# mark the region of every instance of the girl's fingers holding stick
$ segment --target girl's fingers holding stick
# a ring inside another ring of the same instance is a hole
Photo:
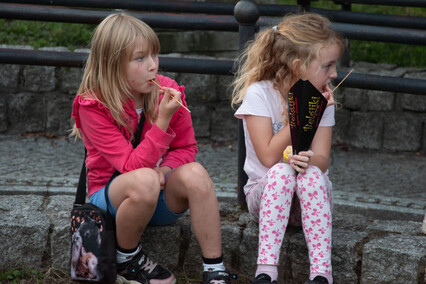
[[[333,92],[332,91],[328,85],[325,85],[323,88],[323,95],[327,100],[327,106],[335,104]]]
[[[191,112],[188,108],[184,106],[180,99],[180,95],[182,94],[174,89],[168,88],[167,89],[175,91],[179,94],[179,98],[174,97],[177,95],[171,94],[171,98],[178,102],[179,104],[189,112]],[[161,90],[164,92],[165,87],[164,89],[159,83],[158,84],[155,80],[151,80],[153,83],[157,85],[160,89]]]

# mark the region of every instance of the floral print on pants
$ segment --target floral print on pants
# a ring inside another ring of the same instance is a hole
[[[332,206],[332,187],[327,175],[317,167],[309,165],[304,174],[297,174],[288,164],[280,163],[273,166],[260,181],[246,192],[246,198],[250,214],[259,222],[259,239],[258,264],[278,265],[280,252],[285,232],[288,224],[297,225],[302,225],[308,249],[310,262],[310,280],[317,275],[326,275],[331,279],[331,244],[332,222],[331,214]],[[293,194],[296,193],[297,199]]]

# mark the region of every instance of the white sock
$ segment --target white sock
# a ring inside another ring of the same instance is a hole
[[[271,281],[276,281],[278,277],[278,271],[277,266],[271,265],[264,265],[258,264],[257,269],[255,275],[256,278],[258,275],[263,273],[268,275],[271,277]]]
[[[209,271],[207,272],[221,271],[225,271],[225,267],[223,262],[219,262],[221,263],[213,264],[209,264],[203,263],[203,270],[204,272]]]
[[[142,248],[140,245],[139,245],[134,252],[128,253],[124,253],[117,249],[117,253],[116,260],[117,258],[117,263],[122,263],[127,261],[131,259],[138,253],[139,253]]]

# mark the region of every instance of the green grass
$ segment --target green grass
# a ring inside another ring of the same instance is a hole
[[[426,17],[426,11],[423,9],[425,8],[409,7],[389,6],[381,5],[354,4],[351,4],[351,11],[356,12],[370,13],[390,15],[410,16],[415,17]],[[334,1],[327,1],[321,0],[323,1],[313,1],[311,5],[314,8],[318,8],[336,10],[341,10],[341,5],[334,4]],[[286,2],[293,2],[294,5],[297,4],[297,1],[283,1]]]
[[[88,48],[95,25],[76,24],[64,23],[41,22],[18,20],[8,20],[0,19],[0,44],[17,45],[30,45],[37,49],[41,47],[49,47],[62,46],[67,47],[71,50],[78,48]]]
[[[395,64],[401,67],[417,67],[419,68],[426,67],[426,47],[418,45],[411,45],[392,43],[377,42],[356,40],[350,40],[350,59],[357,62],[362,61],[373,63],[384,63]],[[422,8],[376,5],[352,4],[351,9],[354,12],[372,13],[379,14],[418,17],[422,17],[426,19],[426,9]],[[337,5],[332,1],[326,1],[322,0],[311,2],[311,7],[316,8],[334,10],[341,10],[341,5]],[[290,5],[297,5],[297,0],[281,0],[280,3]]]
[[[356,40],[351,40],[350,44],[351,56],[351,60],[356,61],[364,61],[374,63],[386,63],[395,64],[402,67],[426,67],[426,46],[419,46],[393,43],[375,42]],[[417,17],[424,17],[426,21],[426,10],[421,8],[411,7],[402,7],[378,5],[352,4],[351,9],[354,12],[372,13],[388,15],[393,15]],[[341,5],[336,5],[331,1],[319,1],[313,2],[312,7],[336,10],[341,10]]]
[[[37,49],[41,47],[48,47],[63,46],[67,47],[71,50],[78,48],[88,48],[95,25],[62,23],[42,22],[18,20],[8,20],[0,19],[0,44],[19,45],[29,45]],[[349,43],[351,48],[350,55],[352,60],[357,62],[362,61],[373,63],[384,63],[395,64],[401,67],[426,67],[426,50],[425,46],[420,46],[390,43],[362,41],[360,40],[353,40]],[[352,4],[352,11],[359,12],[420,17],[426,17],[426,9],[411,7],[403,7],[372,5]],[[341,6],[336,4],[332,1],[322,1],[312,1],[312,7],[325,9],[340,10]],[[279,3],[291,5],[297,5],[297,0],[283,0]]]
[[[353,40],[350,44],[351,56],[351,60],[356,62],[363,61],[373,63],[384,63],[395,64],[401,67],[417,67],[419,68],[426,67],[426,47],[422,46],[416,46],[391,43],[357,41]]]
[[[28,281],[28,283],[44,283],[45,273],[37,271],[38,270],[26,270],[28,271],[22,270],[12,269],[10,270],[0,270],[0,284],[10,283],[12,284],[16,283],[20,283],[24,280]]]

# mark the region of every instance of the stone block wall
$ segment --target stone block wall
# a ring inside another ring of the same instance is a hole
[[[393,151],[426,152],[426,96],[400,93],[344,88],[336,90],[336,100],[341,104],[336,113],[336,125],[333,140],[335,144],[345,144],[354,147],[374,150]],[[355,68],[355,72],[361,73],[395,77],[426,79],[426,69],[402,68],[388,64],[371,64],[363,62],[354,63],[350,68]]]
[[[339,107],[336,113],[336,125],[334,129],[333,144],[338,145],[382,151],[391,151],[426,152],[426,96],[339,87],[335,93]],[[72,103],[81,80],[83,70],[79,68],[19,65],[0,65],[0,134],[43,133],[47,135],[67,135],[70,128],[70,118]],[[163,73],[186,87],[185,93],[192,116],[197,139],[224,142],[237,139],[237,120],[233,117],[234,109],[230,106],[232,76],[180,73]],[[220,40],[216,34],[204,35],[193,33],[159,34],[166,56],[236,59],[237,33],[226,33],[221,39],[228,43],[229,48],[220,48],[220,44],[208,44]],[[426,69],[402,68],[388,64],[373,64],[358,62],[351,64],[357,73],[413,78],[426,79]],[[174,45],[179,53],[169,53]],[[213,49],[207,57],[207,45]],[[60,48],[43,48],[49,50],[65,50]],[[343,73],[346,68],[339,68]],[[186,44],[182,44],[182,37]]]

